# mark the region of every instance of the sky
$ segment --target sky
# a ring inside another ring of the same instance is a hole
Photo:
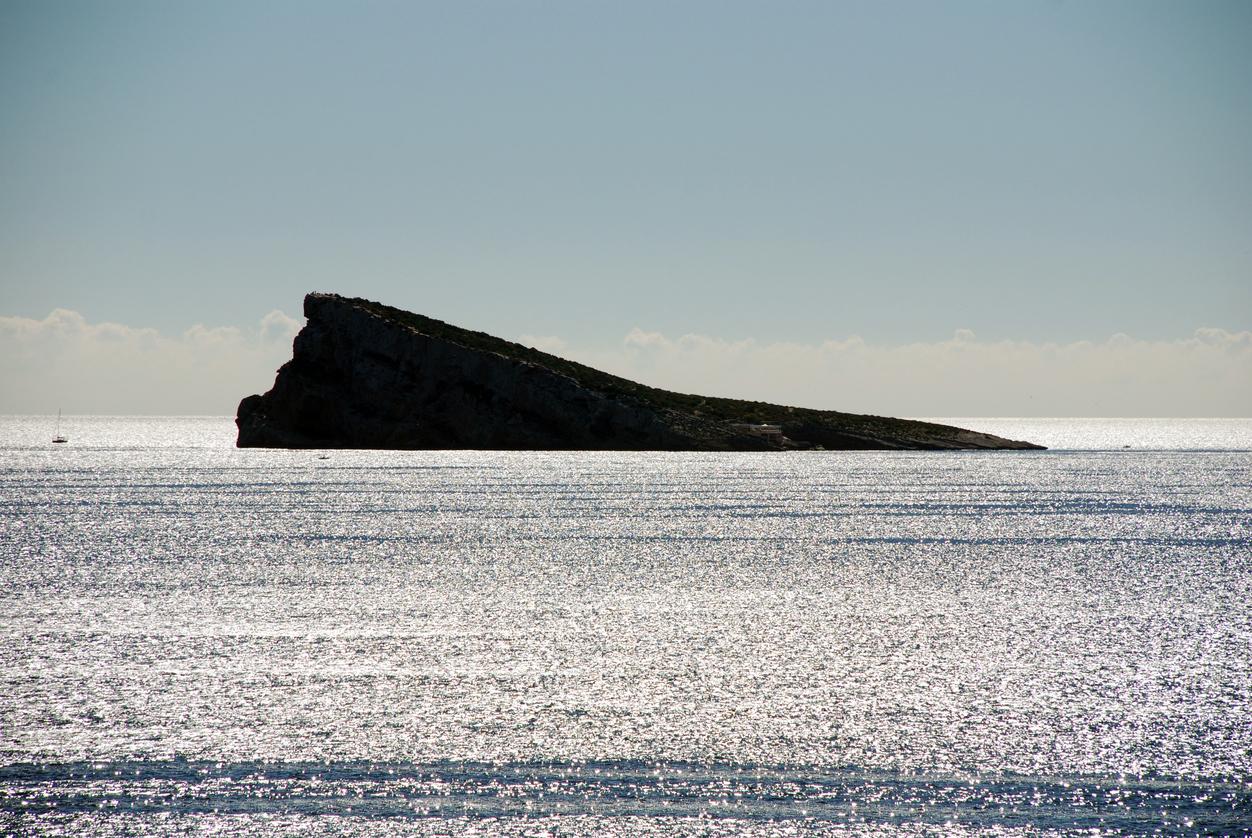
[[[662,387],[898,416],[1252,416],[1252,26],[1248,2],[657,2],[421,2],[0,0],[0,413],[233,413],[240,396],[267,389],[301,322],[301,297],[313,289],[369,298],[533,345]]]

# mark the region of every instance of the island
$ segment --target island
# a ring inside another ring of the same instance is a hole
[[[532,348],[371,301],[325,293],[309,293],[304,300],[305,325],[294,340],[292,358],[279,369],[271,391],[242,399],[237,412],[238,447],[282,448],[703,451],[1037,449],[1041,446],[940,424],[670,392],[631,381]]]

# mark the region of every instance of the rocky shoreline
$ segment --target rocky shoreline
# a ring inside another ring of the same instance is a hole
[[[237,413],[238,447],[305,448],[571,450],[757,451],[806,449],[881,450],[1038,449],[1042,446],[938,424],[675,393],[652,388],[511,342],[367,300],[311,292],[303,302],[307,322],[294,341],[292,359],[280,368],[271,391],[242,399]]]

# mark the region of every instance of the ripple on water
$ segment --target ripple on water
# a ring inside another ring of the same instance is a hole
[[[768,455],[536,454],[461,452],[287,452],[113,444],[59,452],[13,446],[0,472],[0,822],[50,833],[182,830],[527,833],[783,834],[786,829],[844,835],[911,832],[1234,831],[1248,818],[1252,754],[1252,550],[1252,455],[1242,451]]]

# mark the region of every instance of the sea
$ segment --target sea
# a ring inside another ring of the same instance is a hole
[[[64,417],[56,446],[54,417],[0,416],[0,833],[8,835],[490,835],[521,836],[1252,835],[1252,420],[956,419],[952,423],[1049,445],[1049,451],[692,453],[236,450],[230,417]]]

